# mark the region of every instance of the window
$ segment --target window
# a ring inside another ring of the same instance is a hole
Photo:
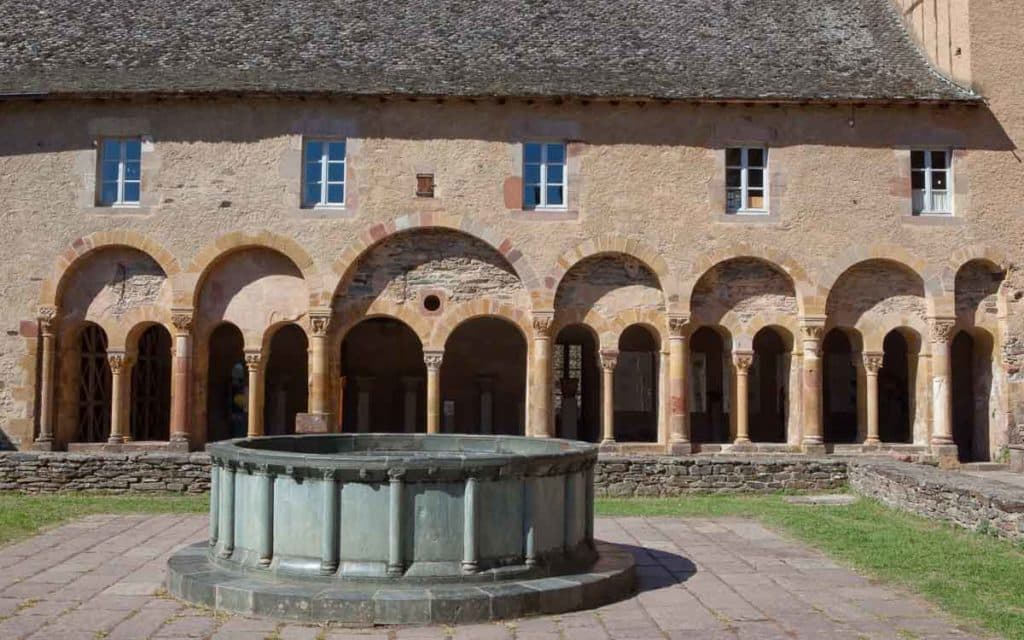
[[[141,138],[111,138],[102,140],[100,151],[100,183],[99,204],[103,206],[137,206],[140,202],[141,180]]]
[[[345,201],[345,165],[346,145],[344,141],[308,140],[305,147],[303,206],[310,207],[342,207]]]
[[[950,195],[950,151],[928,151],[911,151],[912,205],[914,215],[947,214],[952,213],[952,203]]]
[[[525,143],[524,148],[524,185],[523,204],[525,209],[566,208],[566,145],[562,143]]]
[[[751,147],[726,149],[726,211],[731,214],[767,214],[767,186],[765,178],[767,166],[768,149]]]

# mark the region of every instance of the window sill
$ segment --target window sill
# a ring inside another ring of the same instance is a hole
[[[950,213],[923,213],[919,214],[905,215],[901,223],[910,226],[953,226],[965,224],[965,219]]]
[[[730,216],[769,216],[770,212],[766,209],[740,209],[733,211],[726,211],[725,215]]]
[[[98,215],[143,215],[151,213],[151,207],[138,204],[103,205],[95,204],[87,209],[87,212]]]
[[[532,209],[521,209],[517,210],[513,209],[508,211],[516,218],[522,220],[549,221],[561,221],[574,220],[578,219],[578,210],[566,208],[534,208]]]

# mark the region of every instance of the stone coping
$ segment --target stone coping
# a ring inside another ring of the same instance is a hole
[[[399,477],[406,481],[433,481],[458,479],[560,475],[591,468],[596,462],[599,448],[588,443],[560,439],[446,434],[321,434],[314,435],[241,438],[206,445],[213,464],[249,471],[293,476],[328,477],[341,480],[376,481]]]
[[[245,574],[214,565],[209,561],[207,544],[200,543],[183,548],[169,559],[166,586],[171,595],[191,603],[224,611],[271,618],[312,622],[336,622],[361,625],[382,624],[456,624],[488,621],[542,614],[554,614],[596,607],[629,597],[636,591],[635,560],[627,548],[599,541],[595,545],[599,554],[598,561],[583,572],[529,579],[501,581],[479,584],[426,583],[409,586],[383,582],[377,584],[362,582],[330,586]]]
[[[949,471],[941,470],[931,466],[882,461],[865,461],[856,465],[856,472],[877,474],[906,487],[914,487],[922,490],[939,494],[953,492],[986,502],[995,508],[1006,513],[1024,513],[1024,492],[1011,486],[970,475]]]

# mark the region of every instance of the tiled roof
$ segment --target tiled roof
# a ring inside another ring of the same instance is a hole
[[[976,100],[977,96],[936,73],[910,38],[889,0],[422,0],[11,0],[0,3],[0,93],[302,92],[356,95],[640,97],[708,100]]]

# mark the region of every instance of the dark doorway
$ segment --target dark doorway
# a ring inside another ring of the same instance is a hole
[[[347,333],[342,344],[342,372],[345,382],[342,407],[343,432],[426,432],[425,369],[422,347],[418,336],[403,322],[389,318],[373,318],[360,322]]]
[[[586,326],[576,324],[565,327],[558,334],[552,356],[554,375],[554,408],[557,437],[596,442],[600,439],[600,371],[598,365],[598,350],[596,338]]]
[[[298,325],[290,324],[282,327],[275,332],[270,343],[269,355],[264,372],[264,396],[263,400],[264,430],[265,435],[284,435],[294,433],[296,414],[306,412],[308,405],[308,342],[304,331]]]
[[[991,371],[992,344],[988,334],[980,333],[977,338],[965,331],[959,331],[954,338],[951,352],[953,415],[953,432],[960,462],[989,461],[991,457],[989,439],[990,401],[992,376]]]
[[[111,373],[107,356],[107,335],[98,325],[90,324],[84,327],[79,338],[79,381],[78,424],[79,442],[106,442],[110,434],[111,406]]]
[[[909,348],[906,338],[898,331],[894,329],[885,338],[883,344],[883,363],[878,375],[879,432],[881,441],[891,443],[912,443],[911,412],[911,402]]]
[[[146,329],[139,338],[137,353],[137,360],[132,370],[130,428],[132,438],[139,441],[165,441],[169,439],[171,356],[172,343],[170,334],[163,326],[153,325]]]
[[[523,435],[525,430],[526,341],[517,327],[504,319],[493,317],[481,317],[461,323],[447,339],[441,373],[442,431],[458,433],[489,433],[509,435]]]
[[[632,325],[620,334],[618,356],[614,377],[614,427],[616,440],[624,442],[657,442],[659,406],[658,397],[658,383],[660,364],[660,351],[657,338],[649,329],[640,325]]]
[[[247,433],[248,401],[248,374],[244,359],[244,341],[240,330],[232,324],[224,323],[217,327],[211,335],[209,342],[209,368],[207,390],[207,416],[208,440],[214,441],[232,438],[244,437]]]
[[[823,395],[824,433],[825,441],[829,443],[855,443],[858,438],[857,369],[854,364],[854,352],[850,339],[842,329],[833,329],[827,334],[823,343]]]
[[[714,330],[708,327],[702,327],[693,334],[690,343],[690,369],[689,373],[690,393],[688,405],[690,408],[691,440],[696,443],[727,443],[730,439],[729,396],[729,387],[726,381],[731,372],[724,362],[725,353],[722,337]]]
[[[770,328],[764,328],[757,333],[753,341],[754,359],[749,373],[748,388],[749,436],[753,442],[785,442],[788,404],[789,349],[778,332]]]

